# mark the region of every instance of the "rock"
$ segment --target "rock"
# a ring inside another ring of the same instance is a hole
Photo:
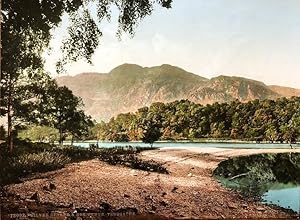
[[[32,199],[26,199],[23,201],[30,204],[35,203],[36,203],[36,201]]]
[[[137,176],[137,174],[135,170],[132,170],[130,171],[131,175],[136,176]]]
[[[242,204],[243,209],[244,208],[247,208],[249,206],[246,204]]]
[[[31,200],[35,200],[36,202],[40,202],[40,198],[38,193],[36,191],[30,198]]]
[[[239,207],[235,204],[228,204],[228,207],[233,209],[237,209]]]
[[[189,172],[188,177],[193,177],[194,176],[191,172],[190,174]]]
[[[43,186],[43,190],[48,191],[49,191],[49,188],[47,186]]]
[[[165,192],[163,192],[162,195],[163,197],[168,194]]]
[[[171,192],[174,193],[175,193],[178,188],[179,187],[174,187]]]
[[[159,202],[160,205],[165,207],[169,204],[165,201],[163,200]]]
[[[51,183],[49,185],[50,190],[55,190],[56,188],[55,184]]]
[[[151,200],[152,201],[153,200],[153,196],[149,195],[148,195],[144,198],[147,200]]]
[[[257,207],[256,209],[259,211],[265,211],[266,209],[262,207]]]
[[[130,198],[130,195],[126,194],[124,194],[124,198]]]
[[[100,210],[104,211],[105,212],[109,212],[111,209],[111,205],[105,202],[103,202],[99,204],[100,206]]]

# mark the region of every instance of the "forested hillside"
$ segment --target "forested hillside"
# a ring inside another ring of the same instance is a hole
[[[129,141],[142,140],[150,138],[149,144],[154,140],[173,140],[207,138],[223,138],[253,140],[260,141],[264,140],[272,142],[276,141],[291,143],[299,139],[300,131],[300,97],[293,97],[289,99],[285,98],[280,98],[276,100],[256,100],[243,103],[237,100],[229,103],[217,103],[205,105],[197,104],[187,100],[176,101],[169,103],[154,103],[149,107],[140,108],[137,112],[133,113],[120,114],[112,119],[107,123],[102,122],[96,125],[93,130],[94,137],[99,140],[122,141]]]
[[[256,99],[275,99],[279,97],[296,95],[298,94],[296,89],[280,87],[270,87],[261,82],[240,77],[219,76],[211,79],[207,79],[198,75],[186,71],[178,67],[165,64],[160,66],[152,67],[143,67],[133,64],[124,64],[115,68],[108,73],[84,73],[73,76],[64,76],[57,78],[58,85],[65,85],[72,90],[74,94],[82,98],[85,105],[85,111],[98,121],[102,120],[106,121],[120,113],[128,112],[132,112],[144,106],[148,106],[155,102],[172,102],[176,100],[187,99],[196,103],[206,104],[229,102],[237,100],[245,102]]]

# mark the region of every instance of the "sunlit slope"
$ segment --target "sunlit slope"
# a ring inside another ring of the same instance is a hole
[[[188,72],[178,67],[165,64],[160,66],[150,67],[143,67],[133,64],[123,64],[104,74],[96,73],[84,73],[74,76],[63,76],[56,79],[60,85],[65,85],[71,89],[74,93],[82,98],[85,104],[85,109],[87,113],[92,115],[95,120],[106,120],[119,113],[124,112],[136,111],[138,108],[149,105],[154,102],[168,102],[180,99],[188,99],[195,102],[204,104],[216,102],[229,102],[237,99],[244,102],[255,99],[277,98],[286,94],[269,87],[261,82],[244,78],[238,77],[219,76],[211,79],[207,79],[198,75]]]

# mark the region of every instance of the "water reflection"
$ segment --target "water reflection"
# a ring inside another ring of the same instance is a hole
[[[300,214],[300,186],[290,183],[286,184],[276,183],[269,187],[269,190],[263,194],[262,199],[263,199],[263,203],[270,204],[274,204],[280,206],[284,208],[291,209],[296,212]]]
[[[248,196],[253,196],[262,199],[265,203],[278,205],[284,208],[287,208],[299,213],[300,207],[300,153],[285,153],[283,154],[265,154],[246,156],[234,158],[221,162],[214,172],[214,174],[225,186],[236,190]]]

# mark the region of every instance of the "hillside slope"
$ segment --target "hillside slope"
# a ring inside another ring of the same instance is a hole
[[[272,91],[277,93],[283,96],[288,97],[296,96],[300,96],[300,89],[298,89],[287,87],[280,86],[274,85],[272,85],[268,87],[272,90]]]
[[[107,120],[118,113],[136,111],[139,107],[147,106],[154,102],[169,102],[181,99],[188,99],[197,103],[206,104],[216,102],[229,102],[237,99],[243,102],[255,99],[275,98],[286,95],[286,93],[282,94],[280,89],[275,90],[274,87],[269,87],[261,82],[240,77],[235,77],[221,76],[210,79],[205,78],[186,71],[178,67],[165,64],[160,66],[150,67],[143,67],[133,64],[124,64],[115,68],[107,74],[93,73],[84,73],[73,76],[64,76],[57,78],[58,85],[65,85],[71,89],[75,95],[82,97],[85,104],[85,111],[97,120]]]

